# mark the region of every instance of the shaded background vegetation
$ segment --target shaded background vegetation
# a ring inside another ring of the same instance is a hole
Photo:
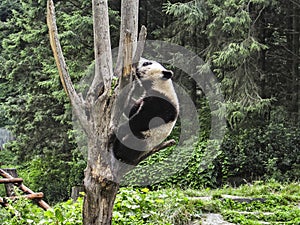
[[[175,71],[176,81],[188,90],[198,109],[202,128],[192,159],[184,170],[175,176],[168,178],[157,186],[177,185],[184,187],[216,186],[229,182],[238,184],[246,180],[274,178],[280,180],[294,180],[300,177],[299,117],[300,119],[299,62],[300,5],[298,1],[270,0],[198,0],[190,1],[140,0],[140,24],[148,27],[148,39],[166,40],[186,47],[201,56],[217,77],[222,86],[227,110],[226,115],[228,129],[218,156],[209,168],[200,173],[198,169],[207,143],[210,130],[210,113],[205,95],[189,77],[180,71]],[[72,186],[82,184],[85,161],[81,151],[76,145],[72,123],[72,115],[69,103],[60,83],[49,42],[45,16],[46,0],[31,1],[27,0],[3,0],[0,4],[0,112],[0,127],[5,127],[13,133],[15,140],[5,145],[4,149],[0,151],[0,167],[16,167],[28,186],[37,191],[43,191],[48,201],[55,202],[67,199]],[[69,1],[56,1],[57,19],[61,41],[71,76],[78,83],[93,60],[93,49],[91,7],[91,0]],[[110,18],[111,22],[112,46],[118,47],[118,36],[120,1],[110,1]],[[150,163],[167,155],[165,151],[145,162]]]

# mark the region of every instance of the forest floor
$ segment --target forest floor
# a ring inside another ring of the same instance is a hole
[[[276,225],[300,225],[300,182],[295,182],[282,184],[274,181],[268,182],[259,181],[252,184],[246,184],[239,187],[234,187],[226,186],[219,189],[201,188],[197,190],[193,189],[182,190],[177,188],[173,188],[157,190],[150,190],[147,188],[121,188],[117,195],[114,207],[113,220],[113,224],[120,225],[152,225],[156,224],[167,225],[261,225],[269,224]],[[55,205],[49,210],[45,211],[28,201],[21,199],[14,202],[7,208],[0,207],[0,224],[11,225],[27,224],[36,225],[55,225],[59,224],[82,225],[82,208],[83,198],[81,197],[76,201],[70,200],[66,202],[62,202]]]
[[[202,216],[201,225],[234,225],[234,223],[231,223],[224,220],[223,216],[219,213],[204,213]],[[255,201],[259,202],[264,203],[266,200],[262,198],[247,198],[239,196],[222,195],[222,197],[225,201],[225,199],[230,199],[237,202],[238,203],[245,203],[247,204]],[[276,213],[270,212],[255,212],[239,211],[235,211],[235,213],[246,216],[249,215],[259,215],[268,216],[273,215]],[[257,220],[255,223],[260,224],[271,224],[270,222],[262,221]],[[211,201],[212,197],[210,196],[208,197],[203,197],[202,200],[205,201]]]
[[[246,185],[235,189],[230,187],[212,191],[210,196],[194,197],[193,201],[197,199],[203,201],[203,213],[200,221],[195,221],[191,224],[212,225],[232,225],[236,224],[255,225],[275,224],[286,225],[288,224],[293,225],[300,225],[300,187],[299,183],[295,183],[286,185],[281,185],[277,183],[270,184],[250,185]]]

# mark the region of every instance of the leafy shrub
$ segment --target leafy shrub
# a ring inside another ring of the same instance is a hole
[[[140,190],[128,189],[121,189],[120,193],[117,196],[114,208],[113,218],[114,224],[123,225],[129,225],[133,224],[137,225],[142,224],[146,224],[150,225],[159,224],[169,225],[174,224],[189,224],[192,219],[201,215],[199,215],[201,203],[197,203],[191,202],[181,191],[169,189],[160,191],[152,192],[149,189],[145,188]]]
[[[205,138],[205,134],[201,134],[201,138],[192,139],[184,144],[180,149],[178,147],[172,147],[155,154],[142,163],[133,171],[128,174],[126,178],[126,184],[139,184],[138,180],[142,180],[141,184],[151,181],[152,188],[178,186],[182,188],[197,188],[205,186],[210,187],[216,187],[228,182],[239,185],[244,182],[259,179],[274,179],[279,181],[298,180],[300,176],[300,144],[299,140],[300,132],[300,128],[277,123],[278,124],[269,123],[271,124],[247,128],[241,128],[227,132],[221,145],[220,149],[214,149],[211,152],[208,148],[216,145]],[[201,169],[207,153],[212,155],[212,160],[202,171]],[[170,157],[175,148],[178,154],[172,164],[165,163]],[[179,172],[177,168],[188,159],[188,161]],[[178,171],[175,175],[172,171]]]
[[[178,189],[168,189],[155,191],[151,191],[146,188],[141,189],[121,188],[116,198],[113,215],[113,224],[124,225],[154,225],[158,224],[165,225],[180,224],[184,225],[201,220],[202,212],[221,213],[226,220],[240,224],[262,224],[257,220],[273,223],[281,222],[285,224],[299,224],[300,210],[298,206],[300,199],[300,188],[299,183],[283,184],[274,181],[266,184],[261,181],[256,182],[252,185],[243,185],[238,188],[228,187],[221,189],[212,190],[208,188],[200,190],[193,190],[191,189],[183,191]],[[71,200],[56,205],[51,209],[46,212],[24,199],[21,199],[13,203],[7,208],[0,208],[0,225],[7,225],[78,225],[82,224],[82,209],[83,199],[79,198],[75,203]],[[222,197],[223,194],[257,197],[265,199],[264,203],[253,201],[249,203],[237,202]],[[211,200],[204,201],[199,196],[214,196]],[[246,211],[250,213],[239,213]],[[264,212],[270,212],[265,215]]]
[[[191,202],[181,191],[168,189],[163,191],[151,192],[148,188],[135,190],[133,189],[121,189],[115,201],[113,217],[113,223],[120,225],[133,225],[146,224],[150,225],[161,224],[167,225],[176,224],[189,224],[192,218],[199,217],[201,203]],[[51,209],[44,211],[28,201],[24,199],[19,200],[10,205],[8,208],[0,208],[0,225],[18,225],[22,224],[43,225],[78,225],[82,224],[82,211],[83,199],[79,198],[75,203],[71,200],[56,205]]]
[[[241,129],[227,135],[224,140],[222,146],[222,153],[217,161],[219,175],[223,182],[231,178],[238,177],[246,179],[260,178],[264,178],[268,179],[272,178],[280,181],[291,180],[297,180],[300,176],[300,144],[299,139],[300,133],[300,129],[296,127],[288,126],[281,124],[271,124],[270,125],[247,129]]]
[[[31,224],[35,225],[39,224],[35,221],[39,221],[43,216],[43,210],[37,206],[30,203],[28,200],[24,199],[20,199],[16,201],[15,201],[5,208],[0,208],[0,224],[5,225],[12,225]]]
[[[69,200],[65,202],[57,204],[54,208],[44,211],[40,208],[29,201],[25,199],[20,199],[12,203],[6,208],[0,208],[0,224],[5,225],[20,225],[22,224],[27,225],[31,224],[32,225],[78,225],[82,224],[82,205],[83,199],[79,198],[76,202]]]

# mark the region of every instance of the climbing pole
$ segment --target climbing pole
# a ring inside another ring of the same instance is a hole
[[[23,179],[21,178],[17,178],[12,176],[4,170],[0,168],[0,176],[4,178],[0,179],[0,184],[6,184],[6,188],[7,196],[9,197],[3,198],[0,197],[0,204],[4,206],[8,205],[6,198],[7,200],[7,198],[12,200],[20,198],[26,198],[31,200],[35,200],[39,206],[45,210],[48,210],[50,207],[46,202],[42,200],[43,196],[44,196],[42,192],[36,193],[34,192],[23,184]],[[9,184],[11,184],[18,187],[24,194],[25,195],[19,196],[15,196]]]

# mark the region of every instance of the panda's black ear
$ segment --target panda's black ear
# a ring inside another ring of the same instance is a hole
[[[162,72],[163,74],[163,78],[168,79],[172,78],[173,74],[174,73],[170,70],[166,70]]]

